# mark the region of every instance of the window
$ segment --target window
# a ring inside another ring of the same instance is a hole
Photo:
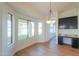
[[[38,34],[41,35],[42,33],[42,23],[38,23]]]
[[[34,22],[32,22],[28,21],[28,32],[29,38],[34,36]]]
[[[50,33],[55,33],[55,23],[51,24],[50,25]]]
[[[13,20],[13,15],[8,13],[8,18],[7,23],[8,27],[7,25],[8,33],[8,45],[12,44],[13,42],[13,37],[12,39],[13,35],[12,37],[13,30],[12,32]]]
[[[31,22],[31,37],[34,36],[34,22]]]
[[[28,36],[27,29],[27,21],[22,19],[19,19],[18,22],[18,40],[22,40],[27,39],[27,34]]]
[[[34,36],[34,22],[29,21],[21,19],[19,19],[18,22],[18,38],[19,40],[23,40]]]
[[[32,26],[32,36],[34,36],[34,22],[31,22]]]

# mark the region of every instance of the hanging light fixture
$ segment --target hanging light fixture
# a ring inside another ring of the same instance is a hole
[[[55,20],[52,20],[52,11],[51,7],[51,3],[50,1],[50,5],[49,14],[49,19],[45,22],[48,24],[55,23]]]

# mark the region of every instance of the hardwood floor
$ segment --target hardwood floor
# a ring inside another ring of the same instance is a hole
[[[79,56],[79,49],[75,49],[70,46],[64,45],[58,45],[57,46],[56,41],[57,40],[53,39],[48,42],[35,44],[27,48],[21,50],[16,53],[15,56]]]

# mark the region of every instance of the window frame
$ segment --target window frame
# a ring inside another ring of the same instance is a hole
[[[13,14],[11,13],[9,13],[7,14],[11,16],[10,22],[11,20],[11,40],[9,44],[8,42],[8,46],[12,45],[14,43],[13,38]],[[7,22],[9,21],[7,18]],[[8,26],[8,22],[7,24],[7,26]],[[8,34],[8,33],[7,32],[7,34]],[[9,40],[9,39],[8,38],[8,40]],[[8,28],[8,27],[7,27],[7,28]]]
[[[26,21],[27,25],[27,38],[25,39],[19,39],[19,35],[18,37],[18,40],[25,40],[31,38],[35,36],[35,24],[34,21],[28,20],[22,18],[18,18],[18,36],[19,34],[19,20],[22,20]],[[34,24],[34,35],[32,35],[32,23],[30,22],[33,22]],[[20,22],[21,22],[22,21],[20,21]]]
[[[27,35],[26,39],[19,39],[19,22],[22,22],[20,21],[19,20],[23,20],[26,21],[27,25],[27,29],[28,27],[28,20],[22,18],[18,18],[18,35],[18,40],[24,40],[28,39],[28,28],[27,31]]]
[[[28,38],[34,37],[35,35],[35,27],[35,23],[32,21],[28,21],[28,29],[27,27],[28,31]],[[33,31],[34,31],[33,35],[32,33],[32,28],[33,29],[34,29]],[[33,23],[34,24],[34,28],[33,27]]]
[[[38,22],[38,35],[42,35],[43,33],[43,23],[42,22]],[[39,28],[40,30],[41,28],[41,34],[40,32]],[[42,26],[39,25],[40,23],[41,25]]]
[[[49,30],[50,28],[50,33],[54,33],[55,33],[56,27],[55,29],[56,23],[52,23],[51,25],[50,23],[50,27]],[[52,32],[51,31],[52,28]]]

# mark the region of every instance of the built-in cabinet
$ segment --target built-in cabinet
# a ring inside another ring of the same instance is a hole
[[[63,37],[62,36],[58,36],[58,44],[63,45]]]
[[[79,38],[72,38],[72,47],[75,48],[79,48]]]
[[[58,26],[59,24],[58,28],[61,29],[78,29],[78,16],[71,16],[71,17],[59,18],[59,21]]]
[[[70,37],[68,38],[72,38],[72,43],[71,47],[74,48],[79,48],[79,38]],[[59,45],[63,45],[64,43],[63,42],[63,38],[68,36],[58,36],[58,43]]]

